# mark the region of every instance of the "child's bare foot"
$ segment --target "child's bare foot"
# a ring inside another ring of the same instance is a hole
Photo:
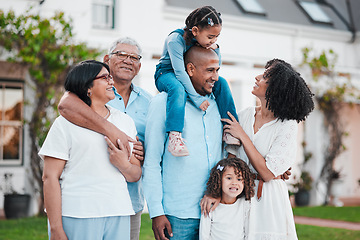
[[[180,132],[172,131],[169,134],[169,138],[168,151],[174,156],[179,157],[184,156],[188,156],[189,154],[189,152],[185,144],[184,143],[184,139],[182,139],[181,134]]]
[[[200,106],[199,108],[204,111],[206,111],[210,104],[206,99]]]

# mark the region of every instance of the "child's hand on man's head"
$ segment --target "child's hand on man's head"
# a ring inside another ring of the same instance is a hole
[[[220,47],[219,46],[219,45],[215,43],[214,43],[209,47],[214,50]]]

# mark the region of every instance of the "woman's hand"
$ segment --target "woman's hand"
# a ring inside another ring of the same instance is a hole
[[[119,148],[117,148],[106,136],[105,139],[108,145],[109,158],[111,163],[112,164],[119,170],[128,182],[136,182],[140,179],[142,172],[140,164],[140,161],[136,159],[132,154],[130,158],[129,159],[125,147],[119,139],[117,141]]]
[[[130,142],[134,143],[136,141],[127,135],[116,127],[113,127],[115,128],[110,131],[109,131],[108,135],[106,135],[114,144],[114,145],[116,144],[119,149],[120,147],[117,140],[119,139],[127,153],[129,158],[130,158],[131,150],[129,143]]]
[[[291,168],[292,170],[291,166],[282,176],[281,174],[281,178],[284,180],[288,180],[289,179],[291,174]]]
[[[244,130],[243,129],[232,114],[229,112],[227,112],[231,120],[229,119],[222,119],[220,120],[226,123],[224,126],[224,131],[225,133],[229,133],[234,137],[240,140],[241,141],[244,136],[247,136]]]
[[[213,198],[207,195],[203,195],[205,196],[201,199],[200,205],[201,207],[201,213],[205,215],[203,216],[208,216],[211,211],[215,210],[215,209],[218,205],[220,202],[220,198]]]
[[[52,229],[51,232],[51,238],[49,239],[54,240],[68,240],[68,239],[63,229],[63,228],[59,229]]]
[[[119,148],[116,147],[109,139],[110,138],[105,137],[105,139],[108,145],[108,150],[109,154],[110,162],[122,172],[122,170],[126,169],[129,165],[129,160],[127,152],[125,148],[125,147],[120,140],[117,140],[117,142],[119,146]]]

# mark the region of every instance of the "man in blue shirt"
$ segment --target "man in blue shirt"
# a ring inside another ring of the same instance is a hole
[[[168,139],[165,127],[166,113],[167,93],[163,92],[154,97],[150,103],[146,125],[145,143],[146,153],[146,159],[143,170],[144,191],[152,221],[154,234],[156,239],[181,239],[185,240],[198,239],[200,215],[200,201],[204,193],[211,168],[222,158],[222,126],[219,111],[212,92],[213,85],[218,79],[219,59],[216,53],[210,49],[194,46],[185,54],[185,64],[186,70],[196,91],[207,99],[210,105],[206,111],[199,110],[188,98],[185,108],[185,124],[183,132],[183,136],[187,141],[189,156],[181,157],[175,157],[167,151]]]
[[[134,85],[132,81],[139,71],[141,67],[141,49],[138,43],[134,40],[130,38],[121,38],[113,43],[108,54],[104,56],[104,62],[108,64],[110,68],[110,73],[113,77],[114,85],[115,98],[107,104],[129,115],[134,120],[140,142],[144,144],[145,126],[146,116],[149,104],[152,97],[150,94],[141,88]],[[111,123],[99,117],[85,104],[73,94],[66,92],[59,105],[59,110],[61,114],[70,121],[80,126],[85,127],[110,137],[116,135],[118,130],[113,128]],[[128,188],[134,210],[136,214],[131,217],[131,240],[138,240],[139,236],[141,220],[141,215],[144,205],[144,200],[142,188],[141,178],[138,182],[128,183]],[[139,160],[143,160],[142,146],[140,145],[141,151],[136,151],[137,147],[135,144],[133,152]]]

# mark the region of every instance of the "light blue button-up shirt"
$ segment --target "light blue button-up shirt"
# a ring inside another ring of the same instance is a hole
[[[200,218],[200,201],[205,191],[207,182],[211,168],[222,158],[222,126],[217,105],[212,94],[206,97],[210,104],[206,112],[199,109],[188,99],[185,108],[185,125],[182,135],[191,155],[183,157],[175,157],[167,150],[168,144],[168,135],[165,131],[167,93],[163,92],[154,97],[150,103],[146,125],[145,143],[146,153],[146,157],[143,168],[143,176],[144,192],[151,218],[165,214],[174,216],[180,218]]]
[[[132,83],[131,87],[132,89],[126,108],[122,97],[114,87],[115,98],[108,103],[111,106],[129,115],[133,119],[135,123],[138,136],[140,141],[144,143],[146,121],[146,117],[150,101],[152,97],[148,92],[139,87],[135,86]],[[132,202],[133,208],[136,213],[143,210],[144,204],[144,197],[143,195],[141,179],[137,182],[128,182],[128,189]]]

